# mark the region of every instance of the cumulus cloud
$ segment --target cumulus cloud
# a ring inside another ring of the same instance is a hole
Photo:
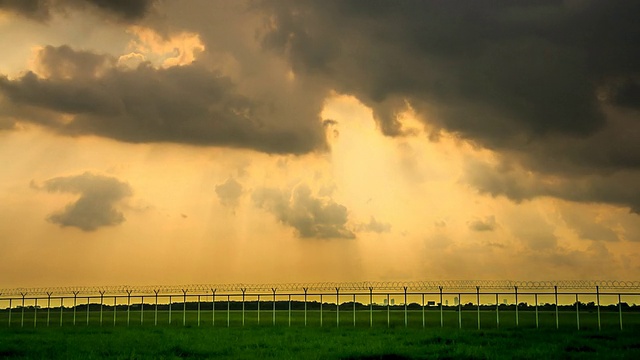
[[[76,194],[80,196],[75,202],[70,203],[62,210],[51,214],[47,220],[63,227],[75,227],[87,232],[96,230],[101,227],[114,226],[118,225],[125,221],[124,215],[117,209],[117,205],[123,200],[132,195],[132,190],[128,184],[115,178],[85,172],[81,175],[51,178],[42,184],[42,189],[51,192],[56,192]]]
[[[624,181],[633,189],[619,190],[614,178],[636,178],[640,170],[640,78],[640,51],[636,45],[640,39],[640,25],[632,14],[640,12],[640,3],[621,0],[492,2],[491,6],[473,0],[451,1],[306,1],[263,1],[261,9],[271,16],[262,31],[262,45],[286,58],[298,76],[321,79],[340,92],[354,95],[373,109],[375,118],[385,135],[398,136],[406,132],[398,118],[408,102],[415,113],[431,128],[445,130],[480,146],[494,150],[508,161],[520,164],[526,169],[565,183],[579,181],[581,189],[569,186],[544,193],[549,196],[613,203],[630,207],[637,212],[638,182]],[[515,184],[511,191],[520,191],[519,197],[530,191]],[[504,174],[494,174],[496,180]]]
[[[233,208],[237,207],[240,198],[243,192],[243,188],[241,184],[233,178],[229,178],[223,183],[215,186],[215,191],[221,204],[229,207]]]
[[[40,52],[39,62],[43,77],[30,72],[16,79],[0,76],[0,91],[9,101],[6,105],[15,117],[41,124],[61,134],[72,135],[94,134],[128,142],[168,142],[248,148],[269,153],[303,153],[324,147],[325,139],[321,123],[289,126],[280,124],[272,106],[239,94],[231,79],[196,63],[159,69],[143,63],[134,69],[118,68],[116,59],[110,56],[74,50],[67,46],[53,47],[47,46]],[[52,112],[49,116],[31,116],[34,109]]]
[[[379,233],[386,233],[391,231],[391,224],[383,222],[377,220],[372,216],[368,223],[364,223],[356,225],[356,231],[372,232]]]
[[[0,8],[29,18],[41,21],[48,20],[54,12],[63,12],[67,9],[81,9],[88,7],[106,12],[124,20],[131,21],[141,18],[149,12],[155,0],[0,0]]]
[[[475,219],[467,223],[470,230],[479,232],[488,231],[493,231],[497,228],[497,223],[495,219],[495,216],[491,215],[486,217],[483,219]]]
[[[348,219],[348,212],[346,207],[337,203],[330,198],[314,196],[307,185],[301,183],[291,191],[285,191],[273,188],[259,188],[254,191],[252,198],[255,205],[271,213],[283,224],[293,227],[301,238],[337,238],[350,239],[355,238],[355,234],[346,227]]]

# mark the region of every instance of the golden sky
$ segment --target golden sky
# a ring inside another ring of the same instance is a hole
[[[636,3],[611,1],[557,1],[542,6],[526,1],[506,7],[478,8],[473,1],[443,2],[291,1],[230,2],[226,1],[137,1],[113,3],[85,0],[41,0],[27,3],[8,1],[0,5],[0,172],[0,288],[42,286],[86,285],[461,279],[637,279],[640,274],[640,60],[636,39],[640,26],[622,14],[632,14]],[[600,30],[597,36],[585,37],[580,28]],[[620,14],[614,24],[606,16]]]

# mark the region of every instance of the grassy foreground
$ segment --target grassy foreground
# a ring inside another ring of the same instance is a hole
[[[637,331],[608,330],[600,332],[595,331],[516,329],[491,330],[421,329],[399,327],[385,328],[348,328],[260,327],[256,326],[221,328],[188,326],[184,327],[163,326],[153,327],[109,327],[87,326],[81,327],[46,328],[0,328],[0,358],[45,359],[175,359],[182,358],[205,359],[211,358],[222,359],[429,359],[433,358],[484,359],[599,358],[640,359],[640,340]]]

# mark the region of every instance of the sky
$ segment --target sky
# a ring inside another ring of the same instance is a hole
[[[640,46],[640,3],[626,0],[461,1],[295,0],[211,1],[0,0],[0,269],[1,287],[234,283],[472,279],[551,280],[558,279],[637,280],[640,274]]]

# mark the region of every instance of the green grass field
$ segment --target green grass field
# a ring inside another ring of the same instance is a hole
[[[633,312],[623,313],[624,330],[620,331],[618,312],[601,311],[601,331],[597,331],[597,312],[587,311],[580,312],[580,331],[576,326],[576,313],[565,309],[559,312],[559,330],[555,323],[555,311],[539,311],[538,329],[533,311],[520,311],[517,328],[514,311],[500,311],[500,328],[496,329],[496,311],[483,310],[480,314],[481,330],[477,330],[477,311],[469,310],[462,311],[462,329],[459,329],[458,311],[443,311],[444,328],[440,328],[440,312],[431,308],[423,313],[420,309],[407,312],[407,328],[403,310],[397,308],[390,311],[378,310],[373,311],[373,327],[370,327],[371,312],[358,309],[354,328],[353,313],[341,307],[338,326],[336,309],[323,311],[321,327],[319,311],[308,311],[306,328],[303,310],[293,310],[289,319],[289,310],[277,310],[275,327],[273,323],[273,311],[266,309],[260,311],[260,324],[256,309],[245,311],[243,327],[241,310],[227,310],[216,304],[215,321],[211,309],[201,311],[199,326],[197,310],[182,311],[181,305],[171,311],[171,325],[168,311],[159,311],[156,326],[153,306],[143,311],[117,308],[115,327],[113,310],[103,311],[101,327],[99,310],[90,309],[88,326],[86,308],[76,311],[73,325],[73,309],[63,309],[61,327],[59,309],[51,309],[47,327],[47,309],[26,309],[23,316],[21,309],[13,309],[10,327],[7,310],[0,311],[0,358],[47,359],[51,358],[80,359],[100,358],[131,359],[219,358],[227,359],[341,359],[520,358],[640,358],[640,314]]]

